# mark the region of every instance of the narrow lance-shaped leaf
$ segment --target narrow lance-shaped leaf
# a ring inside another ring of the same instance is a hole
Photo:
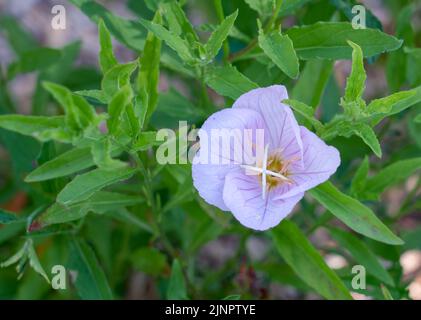
[[[378,219],[371,209],[370,209],[357,200],[349,196],[342,193],[329,182],[326,182],[311,190],[310,194],[320,203],[334,215],[352,229],[357,232],[378,241],[394,245],[400,245],[404,242],[398,237]]]
[[[33,244],[32,239],[27,240],[30,241],[30,245],[28,247],[28,258],[30,266],[39,274],[49,283],[50,283],[50,281],[46,273],[39,260]]]
[[[72,93],[65,87],[61,85],[49,82],[44,82],[43,84],[45,89],[54,97],[59,104],[64,110],[66,115],[66,122],[69,127],[74,130],[77,130],[83,127],[77,112],[76,107],[73,102],[71,95]]]
[[[364,123],[357,123],[353,125],[353,127],[352,132],[360,137],[370,148],[375,154],[376,156],[380,158],[382,157],[382,153],[381,149],[380,144],[374,131],[370,126]]]
[[[402,41],[394,37],[375,29],[354,29],[351,23],[345,22],[319,22],[315,24],[305,26],[293,27],[285,32],[290,38],[298,55],[301,59],[307,59],[318,58],[339,60],[340,59],[350,59],[352,50],[347,41],[349,40],[359,45],[363,51],[364,57],[370,57],[388,51],[393,51],[397,49],[402,45]]]
[[[356,101],[358,104],[362,103],[362,96],[364,92],[365,88],[366,75],[364,67],[363,58],[363,54],[360,46],[355,43],[351,41],[348,41],[349,45],[353,48],[352,59],[352,68],[351,73],[347,79],[347,82],[345,90],[345,95],[344,97],[345,103]]]
[[[71,3],[78,8],[88,17],[97,24],[101,18],[106,22],[108,28],[116,39],[128,47],[136,51],[141,51],[143,48],[144,42],[146,35],[142,26],[138,21],[126,19],[116,15],[95,1],[89,0],[70,0]]]
[[[126,84],[121,90],[116,93],[109,104],[108,109],[109,118],[107,122],[108,131],[113,135],[117,134],[121,124],[120,118],[128,104],[132,102],[133,94],[130,84]]]
[[[136,172],[135,168],[126,167],[116,170],[95,169],[95,170],[77,176],[61,190],[57,197],[57,201],[65,205],[69,205],[73,203],[87,199],[96,192],[112,184],[129,178]]]
[[[369,164],[368,157],[365,157],[364,159],[358,168],[351,183],[351,194],[353,195],[357,195],[362,191],[364,190],[366,184],[369,168]]]
[[[153,32],[149,32],[146,41],[143,54],[140,58],[140,71],[138,77],[138,89],[140,95],[147,93],[147,98],[142,96],[141,101],[147,101],[146,109],[147,107],[145,118],[147,122],[156,108],[158,100],[158,93],[159,71],[161,47],[161,41]],[[153,22],[159,24],[163,23],[159,10],[155,15]]]
[[[289,266],[293,269],[297,276],[324,297],[328,299],[352,299],[346,287],[337,275],[328,267],[319,253],[301,232],[297,226],[291,221],[285,220],[271,231],[271,235],[275,245],[279,253]]]
[[[170,280],[167,291],[167,299],[172,300],[183,300],[187,299],[187,291],[184,276],[181,267],[180,263],[177,259],[172,263],[172,268]]]
[[[211,35],[207,42],[205,46],[205,50],[207,55],[207,59],[210,60],[214,58],[218,53],[223,43],[227,37],[236,19],[238,14],[238,10],[237,10],[225,19],[215,30]]]
[[[65,128],[65,116],[54,116],[50,117],[40,116],[27,116],[15,114],[9,115],[0,115],[0,127],[2,128],[39,139],[41,141],[46,141],[51,140],[55,132],[62,133],[60,141],[66,142],[71,140],[71,136],[69,132],[66,136],[66,131],[62,128]]]
[[[20,57],[17,61],[10,64],[8,70],[8,78],[10,79],[14,78],[17,74],[21,73],[25,73],[40,70],[44,70],[49,67],[56,63],[60,60],[61,56],[60,50],[49,48],[38,48],[25,52],[23,52]]]
[[[366,111],[368,114],[385,113],[389,113],[392,109],[393,105],[410,98],[414,96],[416,94],[416,90],[410,90],[408,91],[404,91],[398,92],[386,97],[378,99],[372,100],[367,107]]]
[[[264,32],[259,22],[259,34],[258,39],[259,45],[268,57],[289,77],[294,79],[298,77],[299,71],[299,62],[292,42],[288,35],[284,35],[279,31],[273,31],[268,34],[264,34]]]
[[[7,39],[8,43],[15,53],[19,56],[36,48],[37,46],[37,42],[31,33],[27,31],[23,28],[23,25],[19,22],[18,18],[11,15],[0,15],[0,28],[2,31],[3,36]]]
[[[53,224],[57,224],[64,223],[80,219],[90,212],[101,214],[119,209],[125,207],[141,203],[145,200],[142,197],[113,192],[99,191],[92,195],[89,199],[73,204],[69,206],[65,206],[59,203],[55,203],[44,212],[36,219],[36,223],[42,227]]]
[[[48,82],[44,82],[43,84],[45,88],[49,91],[64,109],[66,114],[66,120],[69,126],[74,129],[81,129],[93,124],[96,117],[95,111],[91,105],[82,97],[72,93],[70,90],[63,86],[54,83]]]
[[[401,112],[405,110],[410,107],[415,106],[421,102],[421,85],[411,90],[414,94],[402,99],[400,99],[392,104],[389,111],[386,113],[380,113],[374,114],[369,117],[370,125],[374,126],[378,124],[381,120],[385,118]]]
[[[118,64],[111,68],[105,73],[103,78],[101,82],[101,89],[109,102],[121,88],[130,83],[130,78],[132,74],[138,66],[138,61],[128,63],[124,64]]]
[[[394,284],[393,280],[389,274],[381,264],[378,260],[376,256],[372,253],[366,244],[350,233],[339,229],[330,228],[330,233],[334,239],[338,242],[339,246],[349,251],[356,261],[358,263],[362,265],[366,268],[368,273],[369,273],[381,281],[389,285],[393,286]]]
[[[117,65],[117,60],[114,55],[112,43],[110,34],[103,20],[101,18],[98,24],[99,34],[100,47],[99,56],[99,61],[102,72],[104,74],[113,66]]]
[[[55,158],[44,163],[29,174],[25,179],[26,182],[34,182],[47,180],[66,176],[88,168],[93,166],[94,164],[90,148],[75,148],[63,153]],[[113,146],[112,147],[111,155],[118,155],[121,151],[119,147]]]
[[[191,51],[188,43],[177,35],[163,27],[162,25],[151,22],[144,19],[139,20],[146,29],[155,34],[158,38],[162,40],[179,55],[182,60],[187,63],[190,64],[194,63],[194,56]]]
[[[113,159],[111,155],[112,149],[111,141],[109,136],[108,136],[96,141],[91,144],[91,151],[94,162],[99,168],[107,169],[109,170],[113,169],[117,169],[125,166],[125,163],[117,159]]]
[[[193,27],[188,19],[185,14],[178,1],[171,1],[161,4],[164,10],[164,14],[169,26],[169,29],[173,31],[177,36],[184,35],[188,41],[193,42],[200,41]],[[153,21],[159,23],[159,22]]]
[[[75,272],[78,276],[74,278],[74,285],[79,296],[83,299],[104,299],[109,300],[113,299],[112,293],[103,270],[102,270],[93,250],[85,242],[74,239],[70,241],[70,254],[69,261],[67,265],[68,270]]]
[[[282,102],[288,104],[293,110],[302,116],[309,121],[316,130],[318,132],[320,132],[324,130],[323,125],[320,121],[315,118],[313,108],[299,101],[290,99],[287,99]]]
[[[259,16],[264,18],[269,16],[273,13],[274,5],[275,0],[245,0],[245,1],[250,7],[252,9],[258,12]]]
[[[213,67],[209,68],[205,75],[205,82],[213,89],[218,93],[224,96],[227,96],[233,99],[237,99],[242,94],[253,89],[258,88],[258,85],[253,82],[231,65],[220,67]]]
[[[379,173],[372,177],[367,179],[363,193],[363,195],[371,199],[375,199],[388,187],[396,184],[406,179],[413,174],[418,170],[421,169],[421,157],[417,158],[402,160],[396,162],[382,169]]]
[[[354,122],[346,120],[340,119],[342,120],[334,121],[325,126],[326,131],[325,129],[322,133],[322,139],[326,140],[330,140],[338,136],[341,136],[349,138],[353,135],[359,136],[371,149],[378,157],[382,156],[381,148],[375,133],[371,127],[367,124],[362,122]]]
[[[332,72],[333,65],[333,61],[325,60],[313,59],[307,61],[293,89],[291,94],[292,98],[303,102],[310,106],[314,109],[319,105]]]

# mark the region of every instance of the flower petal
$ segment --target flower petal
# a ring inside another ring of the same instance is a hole
[[[224,109],[213,114],[207,119],[199,131],[200,145],[200,149],[202,152],[202,158],[201,163],[224,164],[235,164],[253,163],[250,159],[255,156],[255,149],[257,134],[259,129],[263,134],[264,128],[264,123],[260,114],[253,110],[237,109]]]
[[[202,198],[208,203],[216,206],[222,210],[228,211],[223,200],[223,192],[225,177],[228,173],[235,169],[240,170],[240,164],[254,162],[251,160],[255,155],[255,150],[254,146],[256,135],[256,130],[265,128],[262,118],[256,111],[250,110],[243,110],[225,109],[211,115],[205,122],[199,131],[200,145],[200,149],[193,159],[192,171],[193,183]],[[229,129],[236,129],[228,143],[224,143],[223,139],[230,135]],[[227,131],[222,132],[223,137],[213,135],[213,133],[218,134],[220,129]],[[251,136],[244,132],[245,129],[251,129]]]
[[[251,109],[259,112],[263,119],[266,126],[265,134],[269,135],[268,140],[270,144],[270,149],[281,149],[283,157],[288,158],[299,158],[298,163],[302,164],[302,143],[300,133],[299,126],[289,106],[285,105],[280,101],[289,98],[285,87],[280,85],[275,85],[270,87],[254,89],[244,94],[237,99],[233,106],[234,109],[240,108]]]
[[[200,196],[208,203],[215,206],[224,211],[229,211],[229,208],[225,204],[223,200],[223,191],[225,179],[226,175],[230,172],[235,169],[239,170],[239,167],[236,165],[222,165],[202,164],[193,164],[192,168],[192,172],[193,184],[198,191]]]
[[[266,230],[275,226],[292,211],[294,207],[300,200],[305,193],[298,194],[293,197],[286,199],[274,199],[274,193],[270,191],[263,200],[261,186],[257,176],[246,175],[242,170],[231,171],[226,177],[223,193],[223,199],[225,204],[233,214],[238,221],[245,226],[257,230]]]
[[[303,143],[304,153],[303,151],[304,168],[296,167],[292,167],[292,175],[289,177],[293,180],[293,184],[286,189],[277,191],[276,199],[287,198],[306,191],[324,182],[329,179],[329,177],[335,173],[340,164],[340,156],[337,149],[328,145],[316,135],[306,128],[301,126],[301,136]]]

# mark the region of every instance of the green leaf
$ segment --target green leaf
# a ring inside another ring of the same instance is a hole
[[[0,224],[10,224],[19,221],[19,219],[14,213],[6,211],[2,209],[0,209]]]
[[[69,175],[88,168],[94,165],[94,163],[90,148],[75,148],[63,153],[55,158],[44,163],[29,174],[25,179],[26,182],[31,182],[44,181]],[[117,147],[113,146],[111,154],[113,155],[117,155],[122,151]]]
[[[350,40],[361,47],[365,58],[366,57],[374,56],[383,52],[396,50],[401,46],[402,41],[375,29],[353,29],[352,24],[347,22],[319,22],[312,25],[289,28],[286,33],[290,38],[298,55],[301,59],[307,59],[318,58],[339,60],[340,59],[349,59],[351,56],[351,48],[346,41]]]
[[[2,30],[2,34],[6,37],[9,44],[15,53],[19,56],[23,54],[36,48],[37,46],[37,42],[33,36],[28,32],[21,27],[23,26],[18,19],[10,15],[2,15],[0,18],[0,29]]]
[[[98,24],[100,19],[104,20],[107,27],[116,39],[128,47],[136,51],[142,51],[146,35],[142,26],[138,21],[120,17],[115,15],[101,5],[94,1],[90,0],[70,0],[70,2],[78,8],[96,24]]]
[[[48,48],[37,48],[29,51],[23,52],[20,57],[17,61],[10,64],[8,70],[8,78],[10,79],[14,78],[17,74],[22,73],[26,73],[39,70],[44,70],[59,61],[61,57],[61,51],[56,49]]]
[[[280,16],[282,17],[287,16],[292,14],[296,11],[302,7],[306,4],[310,2],[312,0],[283,0],[280,12]]]
[[[363,195],[367,196],[371,199],[375,199],[387,188],[403,181],[409,177],[421,168],[421,158],[413,158],[411,159],[401,160],[394,163],[382,169],[379,173],[372,177],[367,180],[364,190]]]
[[[324,297],[328,299],[341,299],[345,300],[352,299],[347,289],[338,276],[327,266],[322,257],[292,221],[285,220],[271,231],[271,235],[275,245],[279,253],[289,266],[293,269],[297,276]]]
[[[59,138],[53,135],[61,132],[64,134],[60,138],[60,141],[66,142],[71,140],[71,135],[66,133],[65,131],[61,131],[65,126],[65,117],[63,116],[43,117],[45,116],[27,116],[21,115],[14,114],[10,115],[0,115],[0,127],[12,131],[17,132],[21,134],[31,136],[41,141],[47,141],[53,138]]]
[[[118,64],[117,60],[114,55],[113,50],[112,42],[110,34],[103,20],[101,18],[98,24],[99,36],[100,46],[99,57],[99,61],[102,72],[104,74],[111,68]]]
[[[112,151],[112,147],[109,135],[108,136],[96,141],[91,144],[91,151],[94,163],[100,168],[109,170],[113,169],[117,169],[125,166],[125,163],[117,159],[113,159],[111,155]]]
[[[323,130],[323,124],[318,120],[314,117],[314,112],[313,108],[299,101],[290,99],[288,99],[281,101],[284,103],[289,105],[296,112],[302,116],[309,121],[312,125],[318,132]]]
[[[327,129],[323,131],[322,135],[322,139],[327,141],[333,139],[334,137],[341,136],[349,138],[353,135],[359,136],[371,149],[378,157],[382,156],[381,148],[375,133],[371,127],[367,124],[362,122],[357,122],[345,120],[341,120],[337,121],[333,121],[324,127]]]
[[[175,128],[179,126],[180,114],[184,115],[182,118],[190,123],[197,123],[207,117],[203,109],[199,108],[195,105],[186,97],[173,88],[171,88],[166,92],[160,94],[157,108],[151,119],[151,124],[157,128]]]
[[[393,105],[415,96],[416,92],[416,90],[407,90],[409,91],[404,91],[398,92],[386,97],[378,99],[372,100],[368,106],[367,107],[366,111],[368,114],[385,113],[389,113],[392,109]]]
[[[145,200],[142,197],[123,194],[119,193],[104,191],[98,191],[92,195],[89,199],[68,206],[64,206],[59,203],[55,203],[39,216],[36,221],[43,227],[48,225],[65,223],[80,219],[85,216],[90,212],[101,214],[119,209],[125,207],[141,203]]]
[[[218,53],[221,48],[223,43],[229,34],[233,26],[238,14],[238,9],[234,13],[225,18],[222,22],[215,30],[211,35],[207,42],[205,46],[206,56],[208,60],[212,60]]]
[[[34,248],[33,241],[31,238],[28,238],[20,250],[6,261],[0,264],[0,268],[7,267],[17,263],[16,269],[18,273],[18,280],[23,276],[24,268],[29,259],[29,265],[49,283],[50,283],[49,279],[40,263],[37,255]]]
[[[239,300],[241,299],[241,295],[230,295],[225,297],[221,300]]]
[[[387,300],[394,300],[393,297],[387,287],[382,284],[381,285],[381,290],[383,295],[386,301]]]
[[[259,28],[259,32],[258,41],[259,45],[265,53],[279,68],[282,71],[291,78],[296,79],[299,73],[299,62],[292,42],[288,35],[282,35],[280,31],[273,31],[266,35],[265,35],[260,25]]]
[[[366,156],[358,168],[351,183],[351,194],[353,195],[357,195],[362,191],[364,190],[366,184],[369,168],[369,164],[368,157]]]
[[[69,261],[67,266],[70,272],[74,272],[75,279],[74,280],[74,285],[78,294],[82,299],[89,300],[97,299],[100,300],[109,300],[113,299],[112,293],[103,270],[102,270],[93,250],[83,241],[73,239],[70,243],[70,254]]]
[[[125,111],[127,105],[131,103],[133,97],[133,93],[130,84],[127,84],[119,91],[115,94],[110,102],[108,109],[109,118],[107,121],[107,128],[111,135],[117,135],[118,131],[121,126],[121,119],[120,119],[122,115]]]
[[[304,68],[301,72],[300,76],[292,91],[292,98],[303,102],[310,106],[314,109],[319,105],[331,74],[333,67],[333,62],[328,60],[311,59],[307,61]]]
[[[381,264],[376,257],[371,251],[367,245],[359,239],[350,233],[339,229],[333,228],[329,228],[330,233],[332,237],[336,240],[341,248],[343,248],[351,253],[357,263],[364,266],[367,270],[368,274],[369,273],[381,281],[389,285],[394,286],[394,281],[386,270]]]
[[[414,119],[415,122],[417,123],[421,123],[421,114],[418,114]]]
[[[258,88],[258,85],[253,82],[241,73],[234,67],[230,65],[220,67],[213,67],[209,68],[205,75],[205,82],[214,90],[221,95],[229,97],[233,99],[237,99],[241,95],[253,89]]]
[[[37,254],[33,245],[32,239],[29,239],[30,245],[28,247],[28,258],[30,266],[39,274],[44,277],[45,280],[49,283],[50,283],[50,281],[38,258]]]
[[[421,77],[417,71],[420,68],[421,64],[421,49],[419,48],[414,48],[404,47],[403,51],[406,57],[406,74],[405,72],[406,79],[409,83],[410,86],[417,86],[421,84]]]
[[[78,129],[82,129],[94,123],[96,116],[95,111],[92,106],[85,101],[82,97],[74,94],[67,88],[58,84],[53,83],[45,81],[43,84],[47,91],[50,92],[57,101],[63,108],[66,114],[66,122],[70,128],[77,130]]]
[[[149,275],[157,276],[164,272],[167,266],[167,261],[166,256],[156,249],[152,248],[142,248],[137,250],[132,254],[131,259],[133,265],[136,269]]]
[[[363,58],[363,54],[360,46],[355,43],[348,41],[349,45],[353,48],[352,57],[352,68],[351,73],[347,79],[344,100],[345,104],[351,102],[355,101],[360,107],[363,103],[362,98],[365,88],[366,75],[364,67]]]
[[[181,267],[180,263],[176,258],[173,262],[172,266],[171,275],[167,290],[167,299],[170,300],[184,300],[188,299],[187,296],[187,291],[184,276]]]
[[[108,101],[108,99],[106,95],[103,91],[99,90],[78,90],[80,91],[75,91],[75,93],[80,95],[83,96],[96,100],[100,103],[106,104]]]
[[[143,151],[148,149],[153,146],[159,145],[164,142],[160,141],[156,141],[156,131],[146,131],[148,132],[141,132],[136,141],[132,146],[132,149],[136,151]]]
[[[370,148],[375,154],[376,156],[380,158],[382,157],[382,153],[380,145],[376,135],[372,128],[368,125],[364,123],[355,123],[357,124],[353,124],[353,127],[351,131],[362,139]]]
[[[414,91],[414,94],[409,96],[409,97],[402,99],[393,104],[392,105],[390,111],[386,113],[379,114],[375,114],[369,117],[370,123],[372,126],[376,125],[383,119],[390,116],[394,115],[403,111],[410,107],[417,105],[421,100],[421,86],[419,86],[409,91]]]
[[[169,29],[173,32],[178,36],[182,35],[191,42],[198,42],[199,39],[193,27],[182,9],[177,1],[170,1],[162,5],[164,12],[164,14],[169,26]]]
[[[146,41],[143,54],[139,59],[140,67],[140,71],[138,75],[138,90],[141,95],[146,93],[148,97],[142,97],[142,101],[147,101],[145,120],[148,121],[155,110],[158,102],[159,67],[160,63],[161,44],[161,40],[149,31]],[[163,23],[161,16],[158,11],[155,15],[153,22],[159,24]]]
[[[157,37],[163,41],[180,56],[181,59],[188,64],[193,64],[195,60],[193,55],[190,49],[190,45],[176,34],[168,30],[161,25],[148,21],[142,18],[140,21],[144,27],[148,29],[150,32],[154,33],[156,37]]]
[[[372,210],[365,206],[357,200],[341,192],[333,185],[328,181],[309,191],[312,197],[313,197],[328,210],[349,227],[355,231],[361,234],[378,241],[393,245],[402,245],[403,241],[395,235],[379,220]]]
[[[123,122],[122,126],[125,133],[133,139],[136,139],[140,132],[143,127],[145,114],[141,113],[140,112],[136,113],[136,109],[140,106],[139,105],[136,98],[134,102],[130,103],[126,106],[125,112],[123,115]],[[139,107],[142,108],[142,106]],[[143,109],[140,110],[143,111]]]
[[[272,15],[274,8],[274,0],[245,0],[245,2],[249,5],[251,9],[255,10],[259,15],[261,17],[267,17],[271,15]]]
[[[409,62],[405,53],[403,49],[393,52],[388,56],[386,68],[386,74],[389,87],[392,92],[399,90],[404,83],[406,79],[406,74],[408,63]],[[396,37],[404,40],[404,46],[414,46],[414,31],[412,27],[412,18],[414,6],[410,3],[404,7],[400,9],[397,17],[396,28]],[[411,68],[408,68],[408,72]]]
[[[96,169],[86,173],[77,176],[61,190],[57,197],[57,202],[67,205],[80,201],[85,200],[91,196],[96,192],[114,183],[130,178],[137,170],[133,168],[128,167],[115,170]]]
[[[132,74],[138,66],[138,62],[134,61],[129,63],[116,65],[108,70],[104,75],[103,80],[102,78],[101,85],[102,91],[105,95],[107,97],[107,101],[109,101],[125,86],[130,84],[130,78]]]

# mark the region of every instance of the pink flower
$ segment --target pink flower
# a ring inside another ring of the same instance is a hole
[[[292,211],[294,207],[304,196],[304,192],[326,181],[336,170],[340,163],[339,152],[333,147],[327,145],[313,133],[304,127],[299,126],[290,108],[280,102],[288,98],[286,87],[279,85],[252,90],[238,98],[232,108],[216,112],[207,119],[199,132],[200,148],[193,161],[192,171],[194,186],[205,201],[225,211],[231,211],[237,220],[245,226],[257,230],[265,230],[275,226]],[[215,140],[211,133],[217,130],[225,130],[225,135],[228,129],[236,132],[229,140],[229,144],[224,146],[220,139]],[[257,139],[259,130],[264,133],[264,139]],[[211,160],[219,157],[220,163]],[[237,132],[246,132],[241,137]],[[238,157],[239,149],[242,153],[242,157]]]

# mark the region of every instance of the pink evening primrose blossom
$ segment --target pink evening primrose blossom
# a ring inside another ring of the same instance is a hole
[[[254,230],[264,230],[274,227],[292,211],[294,207],[304,196],[304,192],[326,181],[337,169],[340,164],[340,156],[336,148],[327,145],[317,136],[303,126],[299,126],[290,108],[281,102],[288,98],[286,87],[279,85],[251,90],[238,98],[232,107],[216,112],[207,119],[199,131],[200,149],[193,160],[192,172],[194,186],[205,201],[224,211],[230,211],[241,224]],[[224,149],[221,140],[215,140],[211,133],[216,130],[225,130],[221,136],[226,135],[229,130],[238,130],[229,139],[229,144],[224,147],[230,151],[222,156],[214,150]],[[239,162],[238,149],[234,144],[240,142],[244,160]],[[259,129],[263,134],[264,139],[251,138],[250,131],[256,136]],[[224,160],[217,163],[205,160],[214,159],[218,157]],[[238,132],[247,132],[242,140]],[[257,152],[261,148],[264,152]]]

